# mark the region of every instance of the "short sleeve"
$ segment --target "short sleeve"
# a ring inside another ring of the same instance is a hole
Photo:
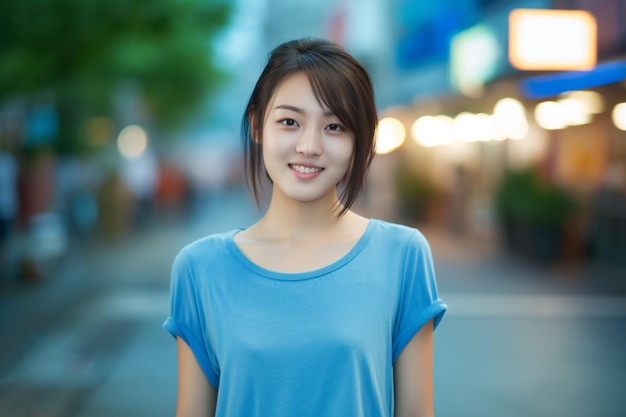
[[[446,305],[439,297],[437,289],[432,256],[429,244],[424,236],[415,229],[409,240],[405,251],[402,281],[400,288],[400,297],[394,325],[392,348],[392,363],[396,361],[401,352],[416,333],[430,320],[434,320],[434,328],[438,326],[447,309]]]
[[[202,302],[201,293],[197,287],[196,279],[193,268],[193,262],[183,249],[174,260],[171,273],[171,307],[170,315],[165,321],[163,326],[172,336],[181,338],[190,348],[194,354],[199,365],[204,372],[210,384],[217,389],[219,381],[219,369],[214,350],[206,331],[207,325]]]

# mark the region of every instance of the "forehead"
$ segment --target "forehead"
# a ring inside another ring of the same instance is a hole
[[[314,97],[310,81],[304,72],[298,72],[297,73],[291,74],[285,77],[277,83],[270,101],[274,103],[277,101],[288,99],[296,99],[303,96],[307,98],[312,94]]]
[[[270,101],[268,104],[268,111],[272,111],[276,106],[285,105],[292,105],[307,110],[320,110],[326,114],[332,113],[317,97],[308,77],[303,71],[288,75],[277,84]]]

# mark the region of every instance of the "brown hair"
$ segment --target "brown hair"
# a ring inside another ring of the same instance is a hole
[[[241,128],[246,164],[246,178],[254,196],[259,202],[259,186],[262,175],[267,175],[263,165],[262,148],[263,139],[262,134],[267,107],[280,83],[287,77],[298,72],[305,73],[319,102],[328,108],[354,136],[354,149],[350,171],[348,172],[345,186],[339,197],[343,207],[339,214],[343,214],[352,206],[362,187],[375,151],[374,140],[377,121],[377,116],[372,85],[369,75],[359,62],[339,45],[323,39],[299,39],[286,42],[278,46],[270,53],[268,62],[254,88],[244,114]]]

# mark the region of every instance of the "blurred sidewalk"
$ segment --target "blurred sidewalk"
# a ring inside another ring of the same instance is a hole
[[[480,294],[518,294],[535,295],[539,294],[554,295],[626,295],[626,270],[586,261],[565,260],[553,263],[541,263],[519,256],[515,256],[506,252],[497,237],[455,236],[436,228],[425,227],[421,229],[431,245],[440,290],[445,293]]]
[[[160,222],[150,229],[119,242],[74,247],[56,275],[38,285],[16,286],[0,292],[0,329],[2,352],[0,356],[0,415],[13,417],[40,416],[91,417],[171,416],[174,412],[176,389],[176,344],[160,326],[169,310],[169,269],[176,253],[184,245],[204,235],[250,224],[259,215],[247,196],[238,191],[221,194],[207,204],[201,213],[183,221]],[[614,296],[619,303],[626,292],[625,273],[590,265],[571,265],[541,266],[504,256],[495,243],[468,238],[455,238],[436,229],[424,228],[423,232],[430,242],[434,255],[440,293],[454,311],[466,296],[504,295],[587,296],[599,295]]]
[[[216,194],[200,204],[187,219],[160,219],[145,230],[116,241],[103,241],[85,245],[74,242],[70,251],[54,274],[36,284],[4,283],[0,294],[0,416],[20,417],[35,416],[172,416],[176,392],[176,358],[175,341],[160,327],[169,312],[169,288],[171,263],[182,246],[205,235],[247,225],[259,215],[243,191],[235,190]]]
[[[430,241],[434,256],[440,294],[450,308],[435,337],[435,408],[439,417],[482,417],[487,416],[532,417],[555,416],[582,417],[594,416],[621,417],[626,409],[626,397],[622,394],[626,381],[626,299],[626,271],[613,269],[600,265],[566,262],[550,265],[542,265],[508,255],[494,242],[455,237],[425,228],[424,233]]]

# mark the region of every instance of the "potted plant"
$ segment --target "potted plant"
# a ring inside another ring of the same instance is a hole
[[[421,223],[428,220],[429,209],[436,195],[436,190],[433,184],[427,179],[425,175],[414,171],[401,163],[396,172],[395,179],[395,187],[399,205],[400,212],[400,216],[404,219],[411,222]]]
[[[509,250],[526,254],[539,261],[552,261],[558,259],[562,254],[566,228],[576,211],[576,204],[565,189],[542,179],[532,168],[518,171],[508,171],[495,193],[496,210],[501,226],[506,245]]]

